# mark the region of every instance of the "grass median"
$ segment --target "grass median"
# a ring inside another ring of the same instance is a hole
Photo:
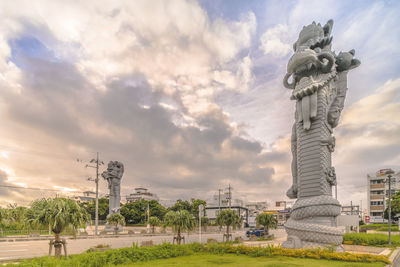
[[[203,244],[195,243],[183,245],[175,245],[168,243],[149,247],[139,247],[135,245],[129,248],[113,249],[107,250],[103,252],[88,252],[59,259],[52,257],[42,257],[23,261],[18,265],[10,264],[6,266],[20,266],[24,267],[39,266],[87,267],[114,266],[124,264],[128,266],[135,264],[144,264],[149,261],[150,266],[156,266],[153,261],[171,259],[177,259],[178,262],[182,260],[194,260],[193,265],[186,265],[189,266],[209,266],[210,263],[206,261],[203,265],[196,265],[196,259],[210,259],[214,258],[215,260],[232,259],[240,260],[246,258],[246,261],[254,261],[255,259],[273,262],[278,258],[284,256],[289,261],[292,259],[298,260],[311,259],[310,264],[315,261],[324,260],[324,262],[320,262],[319,266],[325,265],[325,261],[335,263],[339,262],[342,265],[326,265],[329,266],[383,266],[390,262],[386,256],[365,254],[340,253],[334,252],[328,249],[292,249],[270,246],[264,248],[258,247],[251,247],[240,245],[236,246],[229,244]],[[253,265],[242,265],[240,266],[251,266]],[[183,263],[178,266],[185,266]],[[353,265],[344,265],[349,263]],[[366,263],[375,263],[370,265]],[[365,265],[357,265],[361,263]]]
[[[159,266],[161,267],[182,266],[210,267],[217,266],[242,267],[246,266],[257,267],[267,267],[265,266],[282,267],[298,266],[317,267],[323,266],[326,267],[381,267],[387,264],[380,262],[369,263],[351,262],[333,261],[317,259],[310,259],[286,257],[282,256],[270,257],[257,257],[257,258],[244,255],[237,255],[227,254],[223,255],[201,254],[186,256],[175,258],[156,260],[125,265],[118,265],[118,267],[130,267],[135,266],[148,267]]]

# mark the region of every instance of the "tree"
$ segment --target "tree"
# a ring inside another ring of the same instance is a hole
[[[396,193],[392,195],[391,204],[391,218],[394,219],[398,213],[399,215],[400,213],[400,191],[397,191]],[[386,208],[384,212],[384,218],[387,219],[388,219],[388,208],[389,200],[387,200],[386,203]]]
[[[150,209],[150,215],[156,217],[161,220],[162,220],[167,210],[156,200],[152,200],[148,201],[147,200],[140,200],[124,204],[121,208],[121,213],[125,218],[127,224],[142,224],[146,223],[146,211],[148,205]]]
[[[203,205],[203,206],[205,210],[206,202],[206,201],[200,199],[196,199],[192,198],[190,202],[186,200],[184,200],[178,199],[176,203],[167,210],[170,210],[175,211],[182,210],[186,210],[192,214],[197,221],[199,217],[199,205]]]
[[[173,240],[177,240],[177,244],[181,244],[181,240],[185,238],[181,236],[181,232],[187,230],[187,231],[191,231],[194,227],[195,223],[193,216],[186,210],[180,210],[176,211],[168,211],[164,218],[164,226],[170,226],[177,235]]]
[[[153,216],[152,215],[149,219],[149,223],[152,228],[152,233],[156,232],[155,231],[155,227],[160,225],[161,223],[161,222],[157,217]]]
[[[125,219],[121,214],[117,213],[112,213],[114,214],[109,215],[106,220],[109,225],[113,225],[114,227],[114,232],[117,236],[118,232],[118,226],[120,225],[124,226],[125,224]]]
[[[201,220],[201,225],[205,232],[206,230],[207,232],[207,226],[211,225],[210,224],[210,221],[208,217],[202,217]]]
[[[185,210],[189,212],[191,212],[191,204],[188,202],[190,201],[178,199],[176,203],[167,210],[172,211],[176,211]]]
[[[264,213],[260,213],[256,218],[256,221],[257,225],[262,225],[264,228],[264,235],[266,235],[269,231],[270,228],[275,229],[277,228],[278,222],[276,218],[271,214]]]
[[[61,253],[61,247],[63,243],[60,238],[61,232],[71,226],[75,230],[79,227],[81,227],[91,219],[88,213],[74,201],[70,199],[60,198],[55,198],[53,199],[45,199],[35,200],[26,214],[27,220],[31,225],[37,225],[50,226],[51,230],[55,235],[55,240],[54,244],[56,257],[60,257]]]
[[[190,211],[197,221],[198,221],[199,217],[199,206],[202,205],[203,205],[203,214],[206,206],[206,201],[199,199],[193,199],[192,197],[191,202]]]
[[[107,216],[109,212],[109,199],[108,197],[106,198],[99,198],[98,203],[98,210],[99,220],[106,220]],[[95,200],[93,200],[89,202],[83,202],[79,204],[82,207],[90,214],[92,220],[95,220]]]
[[[226,234],[224,234],[224,237],[226,237],[226,242],[227,240],[228,242],[231,237],[229,230],[230,227],[240,227],[242,221],[240,217],[236,211],[229,209],[223,209],[218,215],[216,219],[216,223],[221,226],[226,226]]]
[[[25,216],[28,209],[29,208],[18,206],[16,205],[18,204],[9,204],[8,207],[7,218],[9,222],[14,223],[24,224],[25,222]]]
[[[7,208],[0,208],[0,227],[4,229],[5,230],[20,230],[26,228],[26,213],[28,209],[25,207],[17,206],[17,204],[9,204],[8,203]]]

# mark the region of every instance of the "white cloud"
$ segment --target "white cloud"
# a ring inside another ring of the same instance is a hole
[[[283,57],[287,55],[291,50],[291,45],[282,41],[283,38],[287,39],[288,29],[288,25],[279,24],[269,29],[262,35],[260,40],[261,44],[259,48],[263,51],[265,55],[269,54],[275,57]]]
[[[369,95],[359,100],[344,111],[342,122],[345,125],[367,125],[373,123],[383,123],[383,122],[400,125],[400,117],[398,116],[400,113],[400,79],[386,81],[385,84]]]

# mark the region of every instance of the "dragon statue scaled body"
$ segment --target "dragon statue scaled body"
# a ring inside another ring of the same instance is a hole
[[[333,20],[329,20],[324,26],[314,23],[303,27],[294,46],[294,53],[288,62],[287,73],[284,78],[284,86],[292,90],[291,99],[296,101],[295,123],[292,130],[291,147],[293,159],[292,166],[293,185],[287,192],[287,197],[297,200],[292,208],[290,219],[286,222],[285,227],[288,236],[287,240],[283,243],[283,247],[293,248],[316,247],[331,245],[341,246],[344,233],[337,227],[336,218],[341,213],[341,205],[332,195],[332,186],[336,185],[336,177],[335,170],[332,166],[331,155],[335,147],[335,138],[332,130],[337,126],[346,96],[348,71],[360,65],[360,61],[354,58],[354,50],[336,55],[331,46]]]

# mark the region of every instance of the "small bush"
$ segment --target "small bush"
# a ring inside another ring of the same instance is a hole
[[[217,240],[212,238],[208,238],[207,240],[207,244],[215,244],[219,242]]]
[[[103,251],[110,249],[111,249],[110,245],[106,244],[99,244],[95,246],[90,248],[85,252],[89,252],[88,253],[90,252]]]

